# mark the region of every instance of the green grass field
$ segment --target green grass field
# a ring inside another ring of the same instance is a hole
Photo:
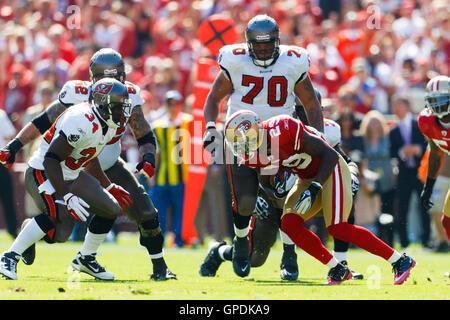
[[[70,262],[81,247],[81,243],[75,242],[49,245],[42,241],[37,244],[37,257],[32,267],[19,262],[18,269],[19,280],[15,281],[0,279],[0,300],[7,300],[123,300],[138,300],[142,299],[159,300],[307,300],[412,300],[448,300],[450,296],[450,278],[445,278],[444,273],[450,271],[450,254],[437,254],[423,251],[419,246],[408,249],[418,263],[407,282],[400,286],[393,286],[393,275],[390,264],[379,258],[361,250],[350,249],[348,259],[351,268],[366,275],[364,280],[352,280],[336,286],[326,286],[324,278],[329,269],[301,251],[297,251],[299,256],[300,276],[297,282],[285,282],[279,278],[279,264],[282,252],[280,241],[275,245],[265,265],[259,268],[253,268],[249,276],[245,278],[236,277],[229,262],[223,264],[214,278],[203,278],[198,275],[199,266],[207,251],[207,246],[194,249],[188,248],[179,249],[165,248],[165,258],[172,271],[177,274],[178,280],[160,282],[150,281],[151,263],[144,248],[139,245],[137,234],[120,234],[117,243],[106,243],[101,246],[99,262],[115,275],[116,280],[112,282],[97,281],[87,275],[73,272],[70,266]],[[12,240],[6,233],[0,232],[0,250],[3,251],[9,247]]]

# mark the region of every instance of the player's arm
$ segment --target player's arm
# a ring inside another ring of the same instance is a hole
[[[99,181],[103,188],[105,188],[117,201],[122,209],[129,207],[132,202],[128,192],[120,186],[111,182],[107,176],[102,169],[99,161],[97,156],[88,163],[85,168],[85,171],[91,175]]]
[[[439,148],[434,142],[434,141],[428,138],[428,142],[430,149],[428,160],[427,178],[422,190],[420,197],[421,203],[423,207],[427,210],[431,208],[433,203],[430,199],[432,194],[433,188],[441,166],[442,156],[442,152]]]
[[[227,96],[232,93],[233,87],[232,83],[225,75],[223,71],[220,71],[216,78],[210,91],[207,97],[204,108],[204,115],[206,126],[206,128],[203,139],[203,144],[204,148],[213,153],[215,148],[208,148],[208,146],[212,145],[217,137],[219,140],[221,136],[216,129],[215,125],[220,109],[220,104],[223,99]],[[217,146],[221,145],[220,142]]]
[[[322,187],[332,173],[338,161],[338,153],[324,141],[318,137],[310,134],[304,129],[302,136],[302,152],[309,154],[312,158],[322,158],[321,163],[317,173],[313,181],[307,189],[301,193],[294,207],[298,214],[304,214],[309,211]]]
[[[305,130],[304,130],[302,134],[302,152],[306,153],[313,158],[321,158],[321,163],[316,176],[313,180],[323,185],[331,175],[338,161],[338,153],[323,140],[315,135],[311,134]]]
[[[217,76],[209,93],[206,99],[204,110],[204,116],[206,124],[210,122],[215,123],[217,119],[220,109],[220,104],[223,99],[227,96],[232,93],[233,87],[232,83],[225,75],[223,71],[220,71]]]
[[[58,116],[68,107],[62,104],[59,100],[55,100],[49,107],[21,129],[14,139],[13,139],[4,147],[0,151],[0,163],[9,167],[14,163],[17,152],[25,145],[31,142],[49,129]]]
[[[88,173],[99,181],[103,188],[107,189],[106,188],[111,185],[111,182],[107,176],[102,169],[100,163],[98,159],[98,157],[96,157],[93,159],[86,165],[85,170]]]
[[[338,154],[340,154],[346,162],[349,168],[351,174],[352,186],[352,194],[355,196],[359,189],[359,170],[358,165],[354,162],[352,160],[341,148],[339,142],[338,144],[334,146],[334,148]]]
[[[297,96],[301,101],[306,113],[308,119],[309,125],[315,128],[321,132],[324,132],[324,127],[322,110],[319,102],[314,91],[309,75],[307,75],[304,79],[297,82],[295,86],[294,91]]]
[[[133,134],[138,144],[138,148],[140,153],[142,157],[142,161],[138,163],[135,170],[144,175],[145,177],[150,178],[154,175],[155,171],[155,161],[156,143],[156,139],[150,125],[146,120],[143,113],[141,106],[135,106],[130,117],[129,122],[130,127]]]

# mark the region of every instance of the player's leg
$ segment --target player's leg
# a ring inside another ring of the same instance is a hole
[[[339,262],[348,265],[347,260],[347,255],[349,247],[349,243],[336,238],[333,238],[334,246],[333,254]],[[350,224],[354,224],[354,213],[355,209],[354,202],[353,202],[349,216],[347,222]],[[352,279],[358,280],[362,280],[363,279],[363,275],[352,270],[351,270],[353,277]]]
[[[244,277],[248,275],[251,269],[249,254],[250,246],[248,236],[250,225],[250,220],[257,200],[258,184],[258,175],[255,169],[244,166],[240,166],[236,164],[228,164],[227,167],[231,188],[233,203],[233,219],[235,236],[233,240],[233,255],[232,259],[234,272],[239,276]]]
[[[443,210],[442,219],[441,221],[446,233],[449,240],[450,240],[450,188],[447,193],[445,201]]]
[[[338,164],[330,177],[323,186],[321,199],[323,204],[324,217],[327,228],[330,235],[343,241],[351,243],[371,253],[379,256],[391,263],[393,265],[395,272],[394,284],[400,284],[404,282],[409,275],[410,270],[414,267],[415,261],[406,255],[402,255],[386,244],[365,228],[347,223],[352,204],[351,181],[350,172],[347,165],[343,159],[339,157]]]
[[[310,180],[301,180],[299,179],[291,190],[287,196],[283,211],[283,215],[281,219],[281,230],[286,233],[289,237],[296,245],[307,253],[326,265],[333,269],[332,275],[328,283],[331,284],[337,284],[351,278],[351,273],[347,266],[340,264],[337,260],[323,245],[319,237],[305,227],[304,222],[316,214],[322,207],[321,195],[322,191],[319,192],[318,196],[309,211],[301,216],[297,213],[294,207],[299,197],[309,186],[311,182]]]
[[[442,223],[445,202],[448,190],[450,190],[450,177],[446,177],[439,175],[436,180],[431,197],[433,204],[429,211],[430,217],[437,235],[438,245],[434,251],[444,253],[449,251],[449,245],[447,235]]]
[[[158,213],[150,197],[134,175],[127,169],[126,164],[120,157],[117,162],[109,169],[105,172],[111,181],[121,186],[130,193],[130,197],[132,201],[131,206],[123,211],[131,220],[136,222],[139,230],[140,236],[139,240],[141,245],[146,248],[153,265],[153,272],[151,278],[157,280],[176,279],[176,276],[170,271],[165,262],[163,249],[164,239],[159,220]]]
[[[24,227],[8,249],[2,254],[0,264],[0,272],[5,278],[17,280],[17,264],[26,251],[28,251],[28,257],[23,261],[30,265],[34,262],[35,248],[35,243],[45,237],[47,241],[52,243],[55,230],[56,217],[59,209],[55,202],[54,196],[44,194],[39,192],[38,188],[46,179],[44,172],[28,167],[25,173],[25,186],[27,191],[33,198],[38,208],[42,213],[32,218]]]
[[[89,211],[93,216],[89,223],[82,247],[75,257],[72,262],[72,267],[76,270],[86,273],[98,279],[105,280],[114,280],[114,275],[99,264],[96,259],[96,255],[99,247],[105,239],[112,228],[116,218],[121,213],[121,209],[115,198],[105,190],[95,178],[84,172],[81,172],[78,178],[70,184],[69,189],[72,193],[80,197],[90,205]]]

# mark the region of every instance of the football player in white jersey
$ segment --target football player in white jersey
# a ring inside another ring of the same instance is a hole
[[[450,240],[450,109],[449,105],[450,87],[450,77],[441,75],[431,79],[426,86],[425,103],[426,108],[418,115],[418,122],[419,128],[428,140],[430,151],[428,160],[427,179],[420,196],[422,205],[426,210],[433,209],[435,213],[442,209],[442,215],[440,219],[446,233],[448,239]],[[434,217],[432,221],[437,221]],[[444,157],[444,163],[441,162]]]
[[[298,271],[297,256],[295,252],[295,245],[292,241],[280,228],[280,220],[286,195],[296,182],[298,176],[286,172],[269,177],[272,181],[260,185],[258,196],[250,231],[251,244],[251,251],[250,258],[252,267],[258,267],[264,264],[273,245],[277,238],[277,230],[280,230],[280,237],[283,243],[283,253],[280,266],[281,270],[280,275],[283,280],[294,281],[298,279]],[[357,193],[359,186],[358,176],[359,172],[358,167],[340,148],[341,136],[340,126],[334,121],[330,119],[324,119],[324,132],[325,140],[342,156],[349,166],[352,178],[352,190],[353,196]],[[232,247],[223,242],[213,243],[200,269],[200,276],[214,276],[223,260],[231,260],[231,253]],[[334,250],[333,255],[342,263],[347,264],[346,259],[349,243],[334,238]],[[296,99],[295,111],[292,116],[307,124],[309,123],[302,103]],[[352,271],[353,279],[363,279],[363,275]],[[348,222],[353,223],[354,219],[352,207]],[[321,94],[315,89],[316,96],[321,104]]]
[[[131,107],[128,98],[128,89],[116,79],[104,79],[97,82],[93,92],[92,105],[86,102],[69,107],[46,132],[38,148],[29,160],[25,176],[25,184],[29,193],[42,213],[33,218],[21,231],[9,249],[1,255],[0,273],[8,279],[17,280],[17,263],[25,250],[45,236],[52,242],[66,242],[76,221],[85,222],[90,215],[89,211],[95,211],[97,218],[110,225],[120,213],[122,208],[130,205],[131,201],[126,190],[110,181],[101,168],[97,156],[114,136],[122,118],[129,116]],[[112,274],[99,267],[99,278],[110,281],[114,278]],[[90,176],[84,170],[91,172]]]
[[[224,163],[223,142],[222,136],[216,129],[215,124],[218,116],[220,102],[229,95],[227,119],[236,111],[242,109],[252,110],[264,120],[276,115],[284,114],[291,115],[294,109],[296,95],[300,98],[305,108],[311,125],[323,133],[323,123],[322,112],[311,83],[308,73],[310,63],[307,51],[301,47],[281,45],[278,25],[274,19],[266,15],[258,15],[250,20],[245,33],[246,43],[225,46],[221,48],[218,60],[221,70],[217,76],[205,103],[204,110],[206,129],[203,140],[204,148],[213,154],[213,162]],[[232,189],[234,232],[232,260],[234,272],[239,276],[244,277],[249,274],[251,266],[249,256],[249,241],[248,236],[250,220],[256,203],[259,183],[259,179],[257,171],[251,168],[237,165],[235,159],[230,152],[226,149],[227,168]]]
[[[128,191],[133,202],[129,208],[125,208],[124,212],[131,220],[136,222],[140,233],[140,244],[146,248],[153,265],[153,273],[150,278],[157,280],[176,279],[165,263],[163,247],[164,239],[160,228],[156,209],[146,191],[120,157],[121,149],[121,138],[125,132],[126,124],[130,125],[131,130],[137,141],[142,160],[136,167],[136,171],[149,178],[154,174],[155,162],[156,141],[149,123],[145,120],[142,110],[143,100],[141,96],[139,87],[125,80],[125,69],[124,62],[120,54],[111,48],[102,48],[92,56],[89,68],[91,81],[69,80],[60,91],[58,100],[54,102],[41,114],[28,123],[10,143],[0,150],[0,163],[8,167],[15,161],[15,155],[22,147],[47,130],[57,118],[68,106],[88,101],[92,86],[101,78],[115,78],[125,84],[128,89],[130,102],[132,107],[131,116],[123,118],[112,141],[107,145],[99,156],[100,165],[110,180]],[[89,227],[81,250],[71,264],[83,271],[97,278],[96,269],[90,267],[101,242],[106,238],[108,232],[99,235],[92,232],[93,228]],[[35,245],[25,251],[21,259],[27,264],[32,264],[35,256]]]

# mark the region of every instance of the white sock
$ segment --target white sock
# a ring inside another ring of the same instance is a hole
[[[333,251],[333,254],[336,259],[340,262],[345,261],[343,260],[347,260],[347,252],[337,252]]]
[[[326,265],[330,267],[330,268],[334,268],[339,262],[334,256],[333,258],[331,258],[329,262]]]
[[[290,245],[294,245],[295,243],[291,240],[289,236],[280,229],[279,228],[280,237],[282,241],[283,244]]]
[[[224,254],[225,250],[231,247],[230,245],[223,245],[218,248],[218,254],[221,259],[225,261],[226,259],[224,258]]]
[[[246,228],[242,229],[238,229],[234,224],[234,231],[236,236],[242,238],[247,237],[250,228],[251,220],[253,219],[250,219],[249,224]]]
[[[388,259],[388,262],[392,263],[391,264],[396,262],[400,259],[402,255],[398,252],[395,249],[394,252],[392,256]]]
[[[13,251],[21,255],[28,248],[33,244],[43,238],[46,234],[42,230],[37,223],[34,218],[25,226],[25,227],[19,234],[12,244],[8,251]]]
[[[160,253],[154,254],[149,254],[150,259],[156,259],[163,258],[164,256],[164,251],[163,249]]]
[[[99,234],[95,234],[91,232],[88,230],[85,237],[82,248],[81,247],[80,253],[83,255],[89,255],[93,254],[97,252],[99,247],[101,244],[106,238],[108,234],[109,233]]]

